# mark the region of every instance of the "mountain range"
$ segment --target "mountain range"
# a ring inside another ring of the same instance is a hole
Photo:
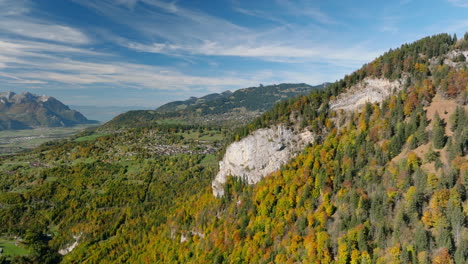
[[[43,95],[41,96],[36,95],[26,92],[19,94],[12,92],[4,92],[0,94],[0,130],[19,129],[27,129],[37,127],[66,127],[81,124],[97,124],[97,121],[89,120],[79,112],[71,109],[53,97]]]

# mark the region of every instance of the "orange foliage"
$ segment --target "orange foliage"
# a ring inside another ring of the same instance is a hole
[[[441,248],[434,257],[432,263],[435,264],[449,264],[453,263],[453,261],[448,251],[449,250],[445,248]]]
[[[454,98],[458,96],[461,92],[468,89],[468,71],[464,70],[458,70],[460,71],[450,72],[449,74],[447,82],[447,89],[445,95],[450,98]]]
[[[405,102],[404,107],[404,114],[407,116],[411,115],[412,112],[416,107],[419,103],[417,94],[415,92],[411,92]]]

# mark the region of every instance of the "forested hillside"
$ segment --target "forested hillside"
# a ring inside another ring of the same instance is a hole
[[[72,263],[358,263],[468,263],[468,205],[466,185],[468,178],[468,73],[465,55],[468,50],[468,33],[460,40],[445,33],[423,39],[388,52],[351,74],[321,90],[277,104],[263,115],[232,133],[227,128],[158,124],[140,128],[85,135],[69,141],[43,146],[30,153],[2,158],[0,210],[1,230],[4,240],[18,241],[30,252],[21,257],[2,257],[2,262]],[[241,178],[231,177],[225,185],[224,195],[218,199],[212,195],[211,182],[217,170],[215,155],[222,156],[225,144],[242,139],[258,129],[283,123],[298,130],[305,129],[314,132],[316,140],[284,166],[255,185],[248,185]],[[353,110],[332,110],[330,106],[341,95],[367,78],[384,78],[390,80],[403,80],[404,85],[383,101],[370,103]],[[62,257],[57,251],[69,248],[76,241],[76,245]]]
[[[5,247],[0,259],[0,263],[30,263],[58,263],[67,251],[76,242],[81,246],[72,252],[83,254],[103,243],[123,239],[127,228],[132,228],[139,236],[131,238],[138,241],[151,229],[166,221],[167,212],[179,199],[183,200],[209,185],[216,163],[216,152],[221,147],[224,130],[217,128],[171,125],[128,130],[109,134],[91,134],[85,132],[71,140],[64,140],[44,145],[31,152],[12,156],[0,157],[0,216],[1,248],[8,244],[17,245],[11,249]]]
[[[169,221],[149,235],[134,252],[129,262],[192,263],[444,263],[466,263],[468,256],[468,243],[466,183],[468,179],[468,127],[466,99],[468,84],[466,63],[452,64],[444,57],[452,51],[460,49],[466,50],[468,39],[457,41],[449,35],[437,35],[387,53],[355,73],[330,86],[327,90],[281,104],[249,126],[239,130],[238,138],[257,128],[278,122],[292,122],[291,115],[304,116],[302,126],[307,126],[323,136],[320,141],[307,148],[286,166],[253,187],[233,178],[225,187],[225,195],[220,199],[214,198],[208,190],[177,206],[177,211]],[[326,110],[329,99],[366,76],[398,78],[400,70],[409,74],[410,81],[404,89],[381,103],[369,104],[357,111],[339,113]],[[105,257],[96,250],[91,256]],[[125,244],[112,247],[124,251]]]
[[[303,83],[297,84],[291,84],[283,83],[283,84],[252,87],[237,90],[233,92],[228,91],[220,94],[212,94],[199,98],[193,97],[187,100],[171,102],[164,105],[153,111],[132,111],[119,115],[105,125],[104,128],[119,128],[150,125],[159,122],[164,122],[169,119],[171,122],[195,124],[206,124],[211,125],[215,124],[234,125],[236,126],[248,123],[266,111],[270,109],[277,103],[298,96],[307,94],[314,90],[326,87],[328,83],[312,86]]]
[[[312,90],[324,88],[328,84],[323,84],[315,86],[311,86],[303,83],[301,84],[288,84],[284,83],[277,85],[273,85],[245,88],[232,92],[228,91],[220,94],[213,94],[198,98],[191,98],[185,101],[178,101],[169,103],[158,108],[156,111],[161,112],[172,112],[176,111],[193,112],[197,112],[203,115],[224,113],[237,108],[244,108],[250,111],[258,111],[263,112],[271,108],[276,103],[282,100],[310,93]]]

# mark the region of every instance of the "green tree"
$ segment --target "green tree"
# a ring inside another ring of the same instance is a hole
[[[458,245],[454,255],[455,263],[458,264],[465,264],[468,258],[468,241],[464,240]]]
[[[436,149],[440,149],[444,147],[448,138],[445,135],[445,124],[440,118],[438,113],[436,112],[435,117],[434,115],[432,134],[433,132],[433,145]]]
[[[463,53],[461,53],[455,57],[454,60],[456,62],[465,62],[466,60],[466,58]]]
[[[416,228],[415,235],[415,242],[416,250],[420,252],[422,251],[426,251],[428,249],[429,245],[429,237],[427,232],[421,224],[418,224]]]

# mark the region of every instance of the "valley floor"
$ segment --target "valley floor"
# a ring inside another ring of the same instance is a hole
[[[47,128],[39,128],[23,130],[16,130],[0,131],[0,155],[6,155],[18,153],[27,150],[32,149],[48,141],[66,138],[78,133],[92,126],[89,125],[77,125],[79,126],[69,127]]]

